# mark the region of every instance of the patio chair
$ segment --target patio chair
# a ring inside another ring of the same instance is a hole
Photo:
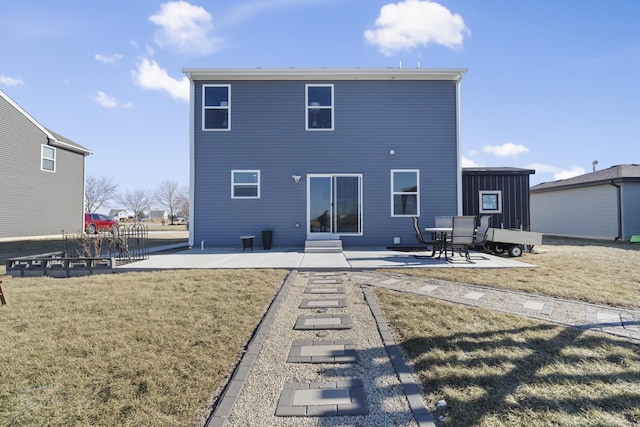
[[[473,246],[475,235],[475,216],[453,216],[453,225],[450,245],[452,252],[457,249],[462,257],[463,252],[466,259],[470,261],[470,256],[468,251],[471,246]]]
[[[441,248],[441,242],[437,240],[425,240],[420,229],[418,216],[413,216],[412,219],[416,238],[419,243],[426,246],[426,247],[431,246],[432,250],[432,256],[434,256],[436,251]]]
[[[451,228],[452,226],[452,216],[435,216],[435,227],[440,227]]]
[[[480,218],[480,225],[477,230],[476,233],[473,245],[475,247],[484,247],[486,235],[487,231],[490,226],[490,222],[491,216],[489,215],[485,215]]]

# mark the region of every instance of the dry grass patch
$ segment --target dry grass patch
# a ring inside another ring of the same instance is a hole
[[[285,271],[193,271],[118,274],[65,279],[35,278],[12,279],[2,284],[10,304],[0,307],[0,373],[0,420],[2,425],[98,426],[187,425],[200,424],[214,393],[223,385],[239,354],[284,279]]]
[[[423,386],[427,405],[433,409],[439,400],[444,399],[448,404],[445,418],[447,426],[575,426],[631,426],[640,422],[640,345],[604,334],[560,326],[476,308],[465,307],[435,300],[378,289],[377,293],[387,320],[391,323]]]
[[[401,270],[403,274],[421,277],[426,277],[512,290],[579,300],[592,303],[640,309],[640,245],[623,242],[614,242],[553,238],[545,236],[543,245],[534,248],[534,253],[525,253],[517,260],[538,266],[536,268],[476,269],[464,269],[460,268],[442,269],[430,268]]]

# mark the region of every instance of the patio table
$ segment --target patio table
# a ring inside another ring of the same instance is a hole
[[[439,252],[438,259],[441,257],[443,250],[445,255],[445,260],[448,260],[447,253],[447,240],[448,236],[452,231],[452,227],[426,227],[425,230],[426,232],[430,232],[432,236],[432,240],[440,242],[439,246]],[[436,247],[434,244],[432,253],[431,257],[435,256]]]

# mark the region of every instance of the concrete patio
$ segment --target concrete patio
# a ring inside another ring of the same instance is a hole
[[[193,248],[174,253],[152,253],[148,259],[117,267],[117,270],[135,270],[139,271],[165,269],[229,269],[252,268],[273,268],[307,270],[330,269],[359,270],[397,268],[499,268],[536,267],[518,260],[520,259],[503,256],[496,256],[481,252],[471,252],[471,262],[457,254],[446,261],[443,255],[440,259],[430,257],[431,251],[417,252],[402,252],[383,248],[375,249],[349,249],[339,253],[306,253],[301,249],[283,249],[244,251],[240,249],[208,249]]]

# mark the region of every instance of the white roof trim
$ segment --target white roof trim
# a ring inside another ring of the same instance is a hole
[[[67,143],[59,140],[47,129],[44,127],[22,108],[10,98],[0,89],[0,96],[3,98],[12,106],[35,125],[39,129],[44,133],[48,140],[48,144],[65,149],[87,155],[94,154],[90,151]]]
[[[464,69],[445,69],[413,68],[399,69],[389,68],[385,69],[347,68],[342,69],[330,68],[304,69],[291,68],[285,69],[264,69],[260,68],[244,69],[186,68],[182,70],[191,81],[214,80],[334,80],[443,80],[460,81],[462,77],[468,70]]]

